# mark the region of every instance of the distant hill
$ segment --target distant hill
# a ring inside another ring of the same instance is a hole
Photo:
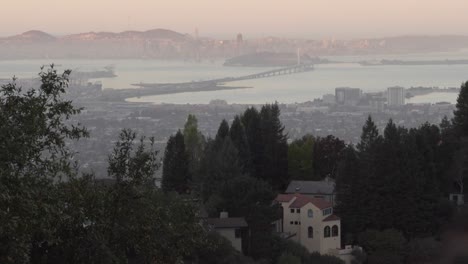
[[[327,63],[318,58],[325,56],[396,54],[403,54],[457,51],[468,48],[468,36],[443,35],[439,36],[408,36],[346,40],[328,39],[296,39],[273,37],[237,40],[234,34],[231,39],[197,38],[167,29],[158,28],[145,31],[101,32],[89,32],[59,36],[55,36],[39,30],[33,30],[9,37],[0,38],[0,59],[101,59],[153,59],[197,61],[233,58],[225,62],[228,66],[285,66],[292,65],[297,63],[296,53],[299,48],[301,54],[301,63]],[[450,59],[467,59],[463,57]]]
[[[78,40],[76,41],[85,40],[101,40],[106,39],[110,40],[129,39],[165,39],[175,41],[184,41],[187,36],[183,34],[173,31],[165,29],[152,29],[154,30],[142,31],[126,31],[118,33],[108,32],[93,32],[74,34],[63,37],[63,39],[68,40]]]
[[[42,31],[36,30],[31,30],[18,35],[10,36],[12,37],[7,37],[6,39],[10,41],[18,41],[37,42],[42,42],[55,41],[56,37]]]

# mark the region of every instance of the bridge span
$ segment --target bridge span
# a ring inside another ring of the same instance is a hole
[[[270,70],[268,71],[253,74],[237,77],[228,77],[224,78],[201,81],[197,81],[181,83],[140,83],[132,84],[133,86],[137,86],[141,88],[165,88],[163,89],[171,88],[192,87],[192,88],[209,85],[212,86],[214,83],[215,85],[224,84],[230,82],[246,80],[253,79],[266,78],[283,75],[287,75],[305,72],[312,71],[314,70],[313,64],[298,64],[292,66]]]

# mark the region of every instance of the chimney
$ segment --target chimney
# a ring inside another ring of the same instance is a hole
[[[223,210],[220,214],[220,218],[223,219],[224,218],[228,218],[228,212],[224,211]]]

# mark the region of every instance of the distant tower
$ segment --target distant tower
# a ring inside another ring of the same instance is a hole
[[[237,44],[240,45],[243,43],[243,35],[240,33],[238,33],[237,36],[236,41],[237,39]]]
[[[198,40],[199,38],[199,33],[198,28],[195,28],[194,35],[195,40]]]
[[[240,33],[238,33],[236,39],[236,55],[238,56],[242,53],[243,41],[243,35]]]

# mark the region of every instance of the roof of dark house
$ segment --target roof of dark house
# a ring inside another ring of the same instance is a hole
[[[288,186],[285,192],[291,194],[291,193],[312,194],[326,194],[330,195],[334,193],[335,187],[335,182],[332,180],[326,180],[322,181],[291,181],[291,182]]]

